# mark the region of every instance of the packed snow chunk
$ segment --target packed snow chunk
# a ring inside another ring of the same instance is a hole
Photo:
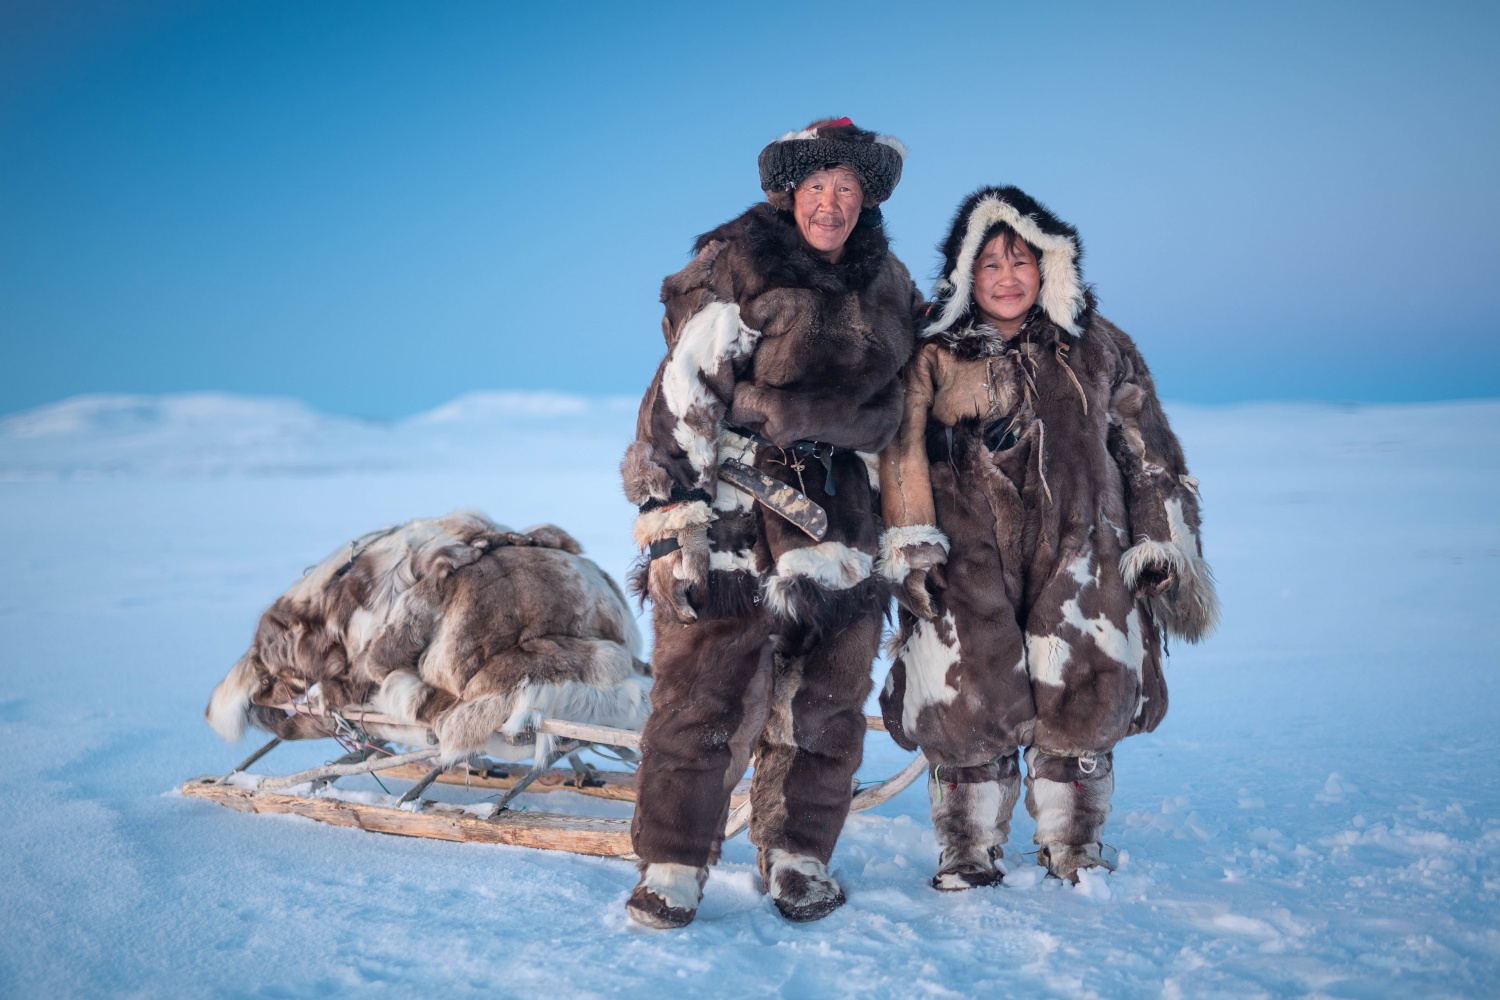
[[[1019,864],[1015,870],[1006,874],[1003,879],[1003,886],[1010,889],[1025,890],[1034,889],[1043,882],[1047,875],[1046,871],[1043,867],[1033,864]]]
[[[1109,870],[1102,868],[1080,868],[1077,873],[1080,881],[1073,888],[1073,894],[1079,898],[1088,899],[1099,903],[1108,902],[1112,897]]]

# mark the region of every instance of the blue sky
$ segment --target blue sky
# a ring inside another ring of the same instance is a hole
[[[478,389],[539,389],[635,395],[661,355],[657,293],[663,275],[683,265],[692,239],[760,198],[754,159],[765,142],[818,116],[846,115],[908,143],[907,173],[885,213],[896,251],[928,289],[941,233],[961,196],[984,183],[1017,183],[1079,227],[1104,313],[1137,337],[1166,398],[1204,403],[1283,398],[1378,402],[1500,395],[1500,59],[1500,4],[881,4],[637,5],[365,2],[79,3],[8,0],[0,15],[0,413],[84,393],[213,390],[300,397],[327,411],[395,419]]]

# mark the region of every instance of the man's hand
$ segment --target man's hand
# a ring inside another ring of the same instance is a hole
[[[701,594],[706,593],[709,573],[709,555],[707,529],[705,525],[696,525],[683,530],[676,536],[679,546],[676,550],[652,559],[648,571],[648,592],[653,602],[670,609],[679,622],[685,624],[695,621],[698,616],[689,598],[689,588],[697,586]]]

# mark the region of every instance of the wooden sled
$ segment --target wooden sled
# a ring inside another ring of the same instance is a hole
[[[629,819],[515,809],[510,805],[518,794],[567,791],[603,799],[635,802],[635,774],[595,769],[576,756],[585,749],[604,748],[634,756],[641,736],[635,731],[546,719],[532,732],[508,741],[517,746],[534,745],[537,733],[555,738],[554,748],[541,766],[473,759],[448,768],[432,765],[440,750],[434,745],[399,754],[384,743],[411,736],[411,725],[365,710],[315,711],[304,705],[284,705],[285,711],[320,717],[351,751],[337,761],[284,776],[250,775],[246,770],[283,741],[275,737],[224,776],[197,776],[183,784],[181,793],[248,812],[297,814],[325,823],[385,833],[453,841],[496,843],[633,859]],[[338,797],[325,793],[340,777],[365,773],[415,782],[402,794],[373,803]],[[884,803],[914,782],[928,767],[920,751],[896,776],[853,791],[851,811],[862,811]],[[498,801],[462,805],[421,798],[434,782],[499,793]],[[749,826],[751,809],[745,780],[733,792],[724,838],[733,837]],[[866,715],[867,728],[884,731],[883,720]],[[566,756],[573,767],[555,767]]]

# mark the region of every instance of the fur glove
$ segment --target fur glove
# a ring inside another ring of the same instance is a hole
[[[709,579],[709,551],[707,527],[714,518],[712,509],[701,500],[653,509],[638,516],[635,528],[635,539],[643,551],[654,545],[675,539],[676,547],[650,559],[647,571],[647,594],[655,604],[669,608],[678,621],[685,624],[697,620],[697,613],[690,598],[690,589],[697,586],[700,597],[706,593]]]

